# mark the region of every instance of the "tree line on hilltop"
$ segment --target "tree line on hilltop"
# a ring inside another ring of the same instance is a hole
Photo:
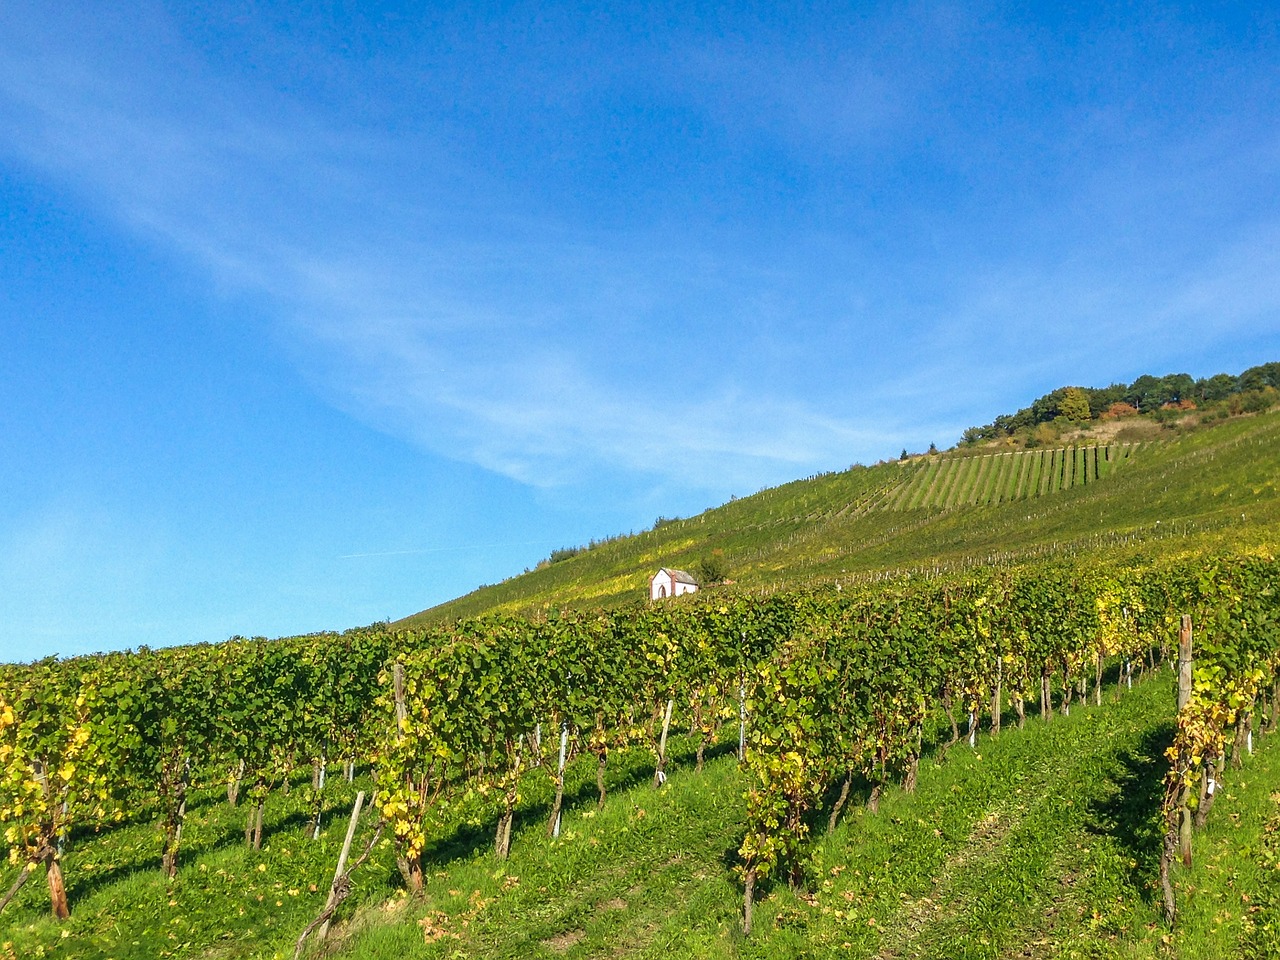
[[[960,443],[969,445],[996,440],[1032,431],[1041,423],[1079,424],[1122,417],[1214,407],[1224,415],[1266,410],[1280,401],[1280,361],[1253,366],[1237,376],[1221,373],[1198,380],[1183,372],[1159,377],[1144,374],[1129,384],[1117,383],[1101,388],[1072,386],[1062,387],[1042,396],[1016,413],[998,416],[990,424],[965,430]]]

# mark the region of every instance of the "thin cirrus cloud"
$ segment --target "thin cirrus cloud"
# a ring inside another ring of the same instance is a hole
[[[265,121],[188,77],[198,110],[181,114],[150,101],[144,77],[127,78],[57,54],[10,61],[0,72],[3,111],[25,136],[5,146],[25,163],[58,176],[137,228],[159,238],[228,285],[273,297],[293,353],[328,399],[351,414],[445,456],[464,460],[537,487],[575,483],[595,469],[626,470],[706,489],[778,479],[814,463],[846,463],[884,438],[761,387],[744,394],[711,375],[703,384],[680,383],[683,363],[668,351],[631,347],[655,304],[705,296],[724,285],[714,258],[695,248],[685,258],[630,238],[619,248],[490,201],[469,208],[479,216],[463,231],[455,229],[459,214],[416,185],[403,195],[371,182],[380,164],[399,162],[398,148],[362,131],[334,131],[296,107]],[[654,405],[677,405],[693,421],[655,426]],[[689,265],[700,261],[708,274],[690,276]]]
[[[599,382],[572,353],[545,347],[515,353],[499,350],[487,359],[457,365],[454,352],[434,347],[422,325],[410,322],[373,324],[356,322],[329,328],[328,336],[343,339],[327,356],[342,359],[345,370],[328,369],[318,377],[336,383],[338,402],[351,397],[358,412],[385,429],[533,486],[573,484],[598,469],[621,470],[664,480],[676,480],[708,489],[742,489],[763,475],[786,476],[810,464],[850,461],[850,453],[886,438],[816,414],[802,405],[730,390],[692,400],[671,393],[631,392]]]
[[[0,147],[45,174],[58,177],[231,287],[268,298],[292,355],[331,404],[426,449],[541,487],[575,483],[604,468],[722,491],[892,452],[905,424],[942,442],[1010,396],[1062,379],[1136,373],[1107,362],[1117,351],[1179,361],[1176,341],[1151,342],[1152,332],[1179,323],[1202,345],[1275,328],[1275,225],[1264,211],[1214,224],[1211,199],[1245,193],[1275,148],[1255,123],[1268,79],[1251,79],[1241,112],[1179,133],[1161,116],[1143,126],[1151,142],[1132,144],[1127,78],[1118,66],[1089,75],[1105,94],[1087,109],[1057,68],[1078,55],[1031,29],[983,24],[973,17],[920,10],[817,28],[677,37],[647,86],[637,79],[654,52],[633,48],[607,76],[608,95],[692,112],[703,126],[685,145],[707,151],[701,166],[672,151],[676,188],[648,195],[659,212],[617,229],[617,216],[575,221],[556,204],[578,184],[574,176],[529,197],[502,177],[525,156],[494,132],[459,137],[456,119],[428,111],[406,122],[404,140],[235,77],[225,85],[173,35],[150,60],[141,41],[115,56],[104,43],[77,51],[44,36],[0,60],[0,115],[18,135]],[[597,105],[573,79],[561,120],[585,146]],[[769,198],[713,178],[719,162],[740,176],[781,182],[779,207],[750,221]],[[512,85],[501,108],[531,137],[541,128],[521,112],[520,67],[502,64]],[[661,129],[619,126],[614,132],[661,151]],[[618,170],[663,180],[619,146]],[[791,159],[767,172],[749,154],[772,149]],[[985,381],[1005,390],[939,391],[937,384]],[[607,179],[583,160],[587,198]],[[675,426],[652,413],[673,406],[687,415]],[[705,189],[688,212],[675,199]],[[687,212],[694,222],[682,231],[668,224]],[[1215,103],[1210,83],[1195,103]],[[1223,144],[1241,148],[1224,165]],[[1106,51],[1130,49],[1113,35]]]

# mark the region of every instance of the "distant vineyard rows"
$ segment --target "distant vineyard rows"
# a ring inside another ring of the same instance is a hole
[[[911,476],[885,492],[880,507],[895,510],[922,509],[944,509],[1031,499],[1096,482],[1105,478],[1118,466],[1139,452],[1144,444],[1112,444],[1009,452],[967,457],[934,457],[915,467]]]

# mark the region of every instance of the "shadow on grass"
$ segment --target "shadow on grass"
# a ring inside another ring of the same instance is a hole
[[[202,836],[189,836],[182,845],[178,862],[183,867],[218,851],[245,846],[242,820],[251,816],[253,804],[244,799],[232,809],[226,802],[225,787],[194,792],[188,805],[188,819],[223,808],[222,823]],[[89,874],[73,868],[66,873],[68,894],[73,907],[101,891],[140,874],[160,874],[160,839],[157,831],[154,847],[131,851],[131,857],[108,868]],[[462,823],[436,840],[425,852],[424,864],[437,866],[491,851],[498,821],[497,812],[478,824]],[[280,789],[267,801],[264,843],[302,836],[310,821],[310,812],[298,809]],[[615,795],[651,781],[656,767],[652,758],[632,755],[614,758],[606,769],[607,802]],[[515,843],[537,841],[545,829],[552,803],[549,778],[544,779],[545,796],[517,808]],[[696,740],[674,736],[669,746],[667,770],[670,777],[695,777]],[[595,808],[598,796],[593,765],[591,772],[565,791],[563,812]],[[703,757],[707,763],[735,752],[738,744],[727,741],[708,746]],[[348,813],[344,802],[326,807],[325,822],[343,823]],[[310,773],[295,775],[290,787],[295,790],[308,784]],[[91,839],[92,831],[78,830],[75,837],[83,843]],[[277,818],[272,816],[272,806],[289,805]],[[149,820],[139,814],[138,821],[154,823],[154,813]],[[119,827],[134,826],[130,820]]]
[[[80,870],[68,870],[66,874],[67,892],[73,911],[77,902],[91,898],[95,893],[140,874],[154,874],[158,879],[161,875],[161,846],[159,833],[157,829],[154,844],[134,849],[134,856],[109,868],[88,873]],[[243,827],[228,824],[218,832],[199,838],[189,836],[181,845],[179,853],[179,866],[180,870],[214,852],[235,847],[246,848]],[[300,835],[311,819],[306,811],[292,810],[278,819],[266,819],[262,841],[269,844],[273,839]],[[253,808],[250,804],[244,804],[237,808],[247,817]],[[264,814],[270,818],[271,805],[269,800]]]
[[[1086,828],[1093,834],[1114,838],[1128,858],[1127,880],[1146,902],[1151,902],[1155,895],[1163,833],[1160,812],[1164,791],[1164,776],[1167,769],[1164,752],[1173,740],[1175,729],[1173,722],[1165,722],[1147,732],[1135,748],[1123,750],[1116,755],[1118,769],[1111,778],[1110,788],[1089,804]]]
[[[500,813],[495,811],[479,823],[463,823],[428,845],[424,853],[424,865],[440,865],[459,859],[466,859],[493,848]],[[652,781],[655,770],[653,757],[638,761],[633,757],[622,757],[606,766],[606,805],[615,795]],[[548,788],[548,795],[533,803],[521,805],[516,809],[512,845],[544,836],[553,803],[549,776],[541,786]],[[673,738],[669,749],[666,769],[669,777],[695,776],[696,742],[683,738],[689,742],[678,742]],[[567,785],[562,804],[562,816],[583,809],[595,809],[599,797],[593,773],[573,788]],[[710,763],[717,758],[737,752],[737,742],[722,742],[708,747],[704,754],[704,762]],[[623,774],[617,776],[620,767]]]

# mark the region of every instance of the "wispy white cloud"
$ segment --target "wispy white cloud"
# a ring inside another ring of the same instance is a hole
[[[360,414],[433,450],[463,459],[536,486],[572,483],[599,469],[619,469],[712,489],[740,489],[767,476],[776,479],[815,465],[845,462],[884,437],[820,414],[800,402],[733,389],[704,389],[642,381],[627,386],[604,383],[570,347],[528,343],[516,352],[496,352],[471,364],[457,364],[453,354],[431,342],[431,330],[411,320],[398,323],[347,323],[326,329],[334,347],[325,354],[330,364],[321,374]]]
[[[951,221],[906,264],[876,250],[878,239],[799,225],[753,247],[703,233],[609,232],[575,226],[492,178],[441,129],[422,122],[405,141],[332,120],[283,95],[233,87],[225,91],[180,44],[162,69],[140,59],[132,69],[48,38],[0,59],[0,150],[71,186],[208,271],[218,282],[269,298],[293,355],[327,399],[352,415],[425,448],[540,487],[568,484],[605,469],[722,492],[882,455],[913,431],[945,435],[990,414],[990,402],[1117,359],[1187,356],[1155,333],[1177,325],[1198,347],[1278,324],[1276,218],[1226,226],[1177,259],[1175,277],[1115,229],[1093,238],[1072,203],[1093,211],[1143,212],[1126,194],[1152,170],[1109,168],[1064,184],[1015,233],[1035,246],[1004,250],[987,234],[969,250],[956,240],[975,224]],[[973,22],[919,15],[875,26],[858,45],[836,47],[816,63],[730,39],[674,51],[667,77],[699,111],[796,151],[919,136],[928,93],[955,65],[946,58],[969,47]],[[1183,195],[1208,176],[1218,154],[1210,151],[1170,189],[1157,181],[1143,187],[1149,197]],[[927,70],[920,53],[880,54],[881,38],[904,44],[917,25],[929,34],[927,47],[945,54]],[[186,90],[179,98],[157,90],[177,74]],[[900,222],[879,222],[884,237],[908,229]],[[1005,53],[1028,56],[1014,35]],[[933,243],[938,264],[920,259]]]
[[[299,111],[267,122],[214,96],[188,116],[150,108],[145,78],[94,72],[92,64],[54,57],[9,64],[0,74],[4,111],[22,135],[4,145],[27,163],[66,180],[104,206],[202,264],[222,282],[273,297],[298,355],[331,400],[351,413],[433,450],[540,487],[572,482],[599,468],[626,470],[715,490],[785,477],[787,472],[850,460],[884,438],[766,386],[732,390],[720,376],[699,384],[682,377],[680,354],[695,351],[699,333],[692,318],[671,317],[660,329],[645,329],[656,303],[677,310],[682,296],[700,296],[707,254],[694,249],[689,259],[627,240],[615,248],[508,214],[502,222],[474,224],[469,236],[423,228],[422,220],[442,215],[412,192],[399,212],[367,182],[373,150],[362,134],[331,130]],[[328,213],[282,208],[275,186]],[[627,383],[610,380],[624,370]]]
[[[1197,376],[1231,372],[1280,356],[1280,224],[1262,223],[1205,240],[1173,269],[1166,262],[1129,262],[1121,269],[1105,247],[1056,263],[1002,263],[955,280],[951,295],[934,320],[921,322],[914,362],[903,375],[882,385],[882,396],[914,404],[920,416],[946,426],[942,436],[955,437],[965,427],[990,420],[997,412],[1011,412],[1052,387],[1070,384],[1093,385],[1130,380],[1143,373],[1189,372]],[[1258,346],[1271,344],[1272,354],[1258,355]]]

